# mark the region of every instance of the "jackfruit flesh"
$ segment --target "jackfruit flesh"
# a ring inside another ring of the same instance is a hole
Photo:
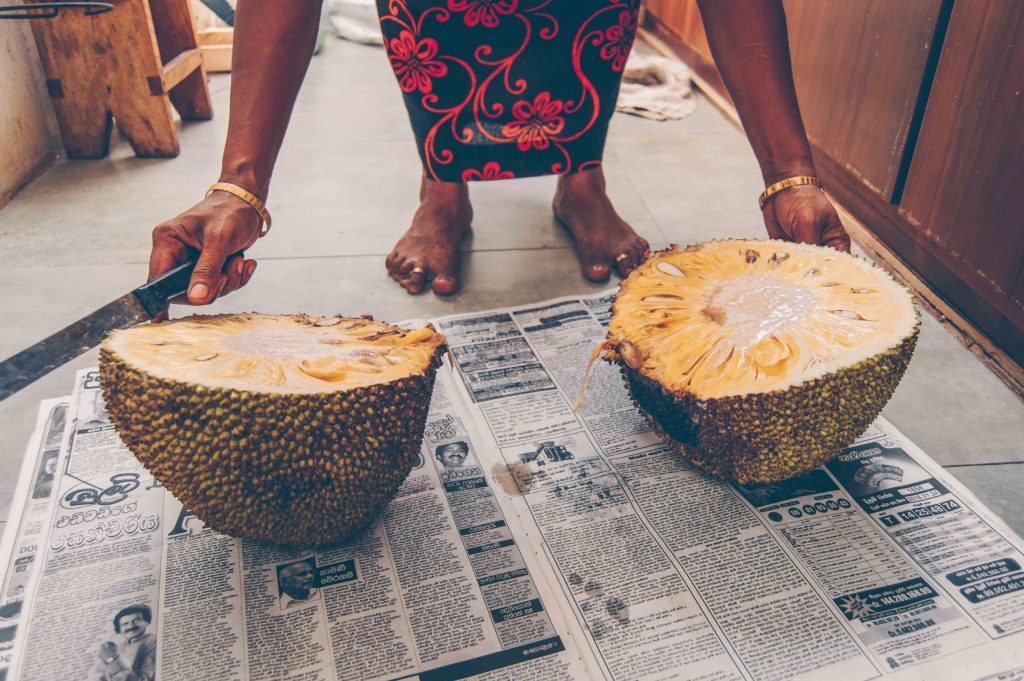
[[[789,477],[819,465],[849,445],[879,413],[900,380],[915,344],[919,319],[910,295],[883,270],[862,259],[822,247],[777,241],[727,240],[664,251],[653,254],[625,280],[616,296],[606,344],[608,357],[621,363],[638,406],[697,464],[724,477],[744,482],[769,482]]]
[[[112,333],[101,346],[100,369],[105,401],[112,419],[126,445],[185,506],[212,527],[230,534],[289,544],[321,545],[339,541],[370,521],[398,488],[417,458],[435,373],[446,344],[431,325],[412,331],[364,318],[253,314],[194,316],[170,322],[141,325]]]

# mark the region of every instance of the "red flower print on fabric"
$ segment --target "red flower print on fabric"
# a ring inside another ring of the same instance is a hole
[[[623,11],[618,16],[618,23],[606,29],[604,38],[608,41],[601,47],[600,56],[606,60],[612,60],[611,68],[617,72],[621,72],[626,64],[637,30],[637,12]]]
[[[518,0],[448,0],[448,9],[457,12],[465,12],[464,21],[467,26],[475,26],[480,24],[488,28],[493,28],[499,25],[501,15],[507,15],[516,11],[518,4]]]
[[[426,178],[446,182],[481,181],[577,172],[600,166],[607,123],[614,110],[614,97],[636,34],[639,0],[376,0],[391,66],[402,91]]]
[[[519,151],[528,151],[532,149],[547,149],[550,144],[550,138],[562,132],[565,126],[565,119],[560,115],[565,107],[562,101],[552,99],[549,92],[542,92],[535,97],[532,104],[525,100],[516,101],[511,110],[515,120],[502,126],[502,133],[505,137],[516,140]]]
[[[389,57],[394,71],[404,92],[412,92],[416,90],[424,94],[431,92],[433,86],[432,79],[446,75],[447,67],[443,62],[434,59],[438,52],[437,40],[426,38],[418,41],[411,31],[401,31],[398,38],[392,39],[388,46]]]
[[[513,172],[508,170],[501,170],[499,163],[493,161],[485,164],[482,171],[475,169],[467,169],[462,173],[462,182],[475,181],[485,181],[509,179],[513,179],[515,176]]]

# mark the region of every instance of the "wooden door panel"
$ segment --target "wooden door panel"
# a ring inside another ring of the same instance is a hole
[[[713,63],[696,0],[645,0],[643,4],[647,12],[658,20],[659,24],[672,32],[676,38],[701,57],[709,64]]]
[[[901,213],[918,231],[917,237],[946,253],[957,271],[989,295],[1014,303],[1011,317],[1024,322],[1021,283],[1024,266],[1024,98],[1024,4],[1017,2],[956,3],[934,80],[901,205]]]
[[[831,156],[872,191],[889,201],[897,184],[907,140],[943,0],[785,0],[796,89],[809,138],[817,148]],[[709,64],[713,63],[695,0],[647,0],[645,7],[658,23]]]
[[[1024,368],[1024,123],[1024,2],[976,2],[944,0],[785,0],[798,97],[820,174],[835,195],[926,281]],[[708,52],[695,0],[656,0],[646,3],[658,35],[671,34],[671,46],[714,89],[725,92]],[[916,135],[916,144],[908,150],[908,139]]]
[[[794,73],[800,106],[810,141],[888,202],[893,196],[942,5],[943,0],[918,0],[899,2],[888,0],[785,0]]]

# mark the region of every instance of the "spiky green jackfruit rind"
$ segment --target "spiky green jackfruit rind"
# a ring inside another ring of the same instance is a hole
[[[809,471],[841,453],[873,422],[894,392],[913,354],[918,334],[916,327],[914,333],[892,348],[858,363],[784,390],[705,400],[698,400],[687,394],[674,394],[618,359],[619,364],[635,403],[651,424],[683,456],[713,475],[742,484],[775,482]]]
[[[207,387],[154,377],[126,363],[119,355],[103,347],[100,354],[100,374],[109,415],[126,446],[183,505],[212,528],[230,535],[293,545],[316,546],[339,542],[368,524],[390,500],[416,463],[438,364],[445,348],[443,344],[424,373],[377,385],[336,392],[316,394],[270,394]]]

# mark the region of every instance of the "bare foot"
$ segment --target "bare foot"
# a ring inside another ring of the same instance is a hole
[[[624,277],[641,262],[649,246],[648,242],[634,232],[632,228],[618,215],[606,193],[604,176],[601,168],[559,177],[552,208],[556,216],[569,230],[574,237],[583,275],[586,279],[596,282],[608,281],[613,268],[617,269],[620,276]]]
[[[400,239],[385,260],[389,275],[411,294],[421,293],[429,283],[435,294],[450,295],[459,289],[460,244],[464,235],[468,232],[473,216],[466,184],[436,182],[425,179],[421,182],[420,197],[421,202],[410,227]]]

